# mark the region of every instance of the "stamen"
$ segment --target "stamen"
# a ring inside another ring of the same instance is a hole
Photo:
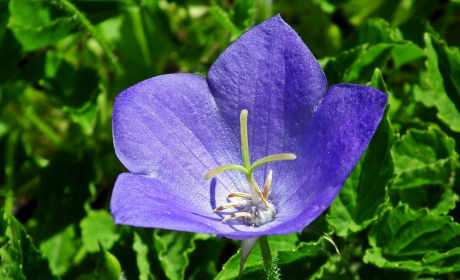
[[[265,199],[268,199],[269,193],[270,195],[270,191],[269,191],[271,186],[272,178],[272,174],[273,174],[272,170],[270,170],[265,183],[264,190],[263,194]]]
[[[248,203],[249,202],[243,201],[239,202],[238,202],[226,204],[219,207],[213,210],[213,212],[222,211],[226,209],[235,207],[244,205]]]
[[[251,219],[252,217],[252,215],[248,213],[244,212],[237,212],[239,213],[235,213],[228,216],[223,219],[222,222],[223,223],[229,220],[230,219],[236,218],[239,217],[245,217]]]
[[[238,192],[234,192],[236,193],[232,193],[228,195],[228,198],[234,197],[238,197],[251,199],[251,195],[249,194]]]
[[[268,202],[264,197],[260,190],[260,189],[255,181],[254,182],[255,189],[257,193],[261,199],[263,203],[264,203],[267,208],[270,208]]]

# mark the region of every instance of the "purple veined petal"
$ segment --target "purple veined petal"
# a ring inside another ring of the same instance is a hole
[[[229,134],[225,124],[217,113],[217,108],[213,98],[209,91],[206,80],[202,76],[191,74],[173,74],[159,76],[143,81],[124,91],[117,96],[114,107],[113,116],[113,137],[115,150],[118,157],[128,170],[133,173],[142,174],[155,179],[168,188],[180,188],[182,197],[186,198],[192,195],[206,197],[209,201],[210,187],[210,182],[203,179],[208,171],[221,165],[236,161],[241,158],[239,151],[228,148],[230,142],[239,141],[239,136]],[[227,172],[217,178],[216,196],[221,197],[220,192],[227,194],[232,191],[244,191],[245,178],[241,172]],[[227,201],[223,200],[216,203],[221,205]]]
[[[111,210],[116,224],[120,224],[141,227],[148,227],[215,234],[219,232],[218,228],[223,226],[219,217],[213,217],[212,207],[210,205],[209,197],[190,194],[185,199],[181,194],[180,188],[163,184],[155,179],[140,175],[129,173],[121,173],[117,179],[113,192],[111,202]]]
[[[276,202],[279,209],[276,219],[285,219],[294,218],[285,226],[277,226],[271,230],[278,233],[299,231],[323,212],[332,202],[356,164],[364,152],[380,122],[385,108],[388,96],[374,88],[350,84],[340,84],[331,87],[318,108],[310,124],[306,128],[311,138],[303,143],[307,148],[305,153],[299,155],[295,161],[290,162],[286,172],[277,181],[273,182],[272,197]]]
[[[257,227],[249,226],[238,220],[232,220],[222,223],[222,218],[232,212],[222,213],[214,213],[211,206],[214,195],[206,197],[191,193],[184,197],[183,192],[180,188],[164,184],[156,179],[141,175],[130,173],[123,173],[118,176],[112,195],[111,204],[111,211],[116,224],[120,224],[139,227],[158,228],[218,235],[234,239],[243,240],[268,234],[277,234],[276,230],[272,233],[271,229],[285,222],[282,218],[274,222]],[[227,194],[221,194],[221,196],[215,195],[215,200],[225,199]]]
[[[304,147],[298,144],[309,135],[304,134],[302,126],[309,121],[319,103],[327,91],[327,81],[320,66],[296,32],[277,15],[250,29],[226,49],[214,63],[208,73],[207,80],[221,114],[233,134],[239,135],[239,114],[244,108],[249,111],[248,121],[249,149],[252,162],[269,155],[284,153],[302,153]],[[264,166],[255,172],[256,181],[263,181],[268,172]],[[240,142],[236,142],[232,148],[239,149]]]

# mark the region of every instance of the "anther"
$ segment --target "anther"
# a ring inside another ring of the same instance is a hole
[[[241,201],[243,202],[238,202],[226,204],[219,207],[213,210],[213,212],[222,211],[226,209],[235,207],[240,206],[247,204],[247,202],[245,201]]]
[[[271,169],[267,177],[264,188],[264,192],[263,195],[265,199],[268,199],[268,197],[270,193],[270,189],[272,180],[272,177],[273,173]]]
[[[270,208],[268,202],[263,195],[260,190],[260,189],[255,181],[254,182],[255,189],[258,195],[261,199],[263,203],[264,203],[267,208]]]
[[[232,193],[228,195],[228,198],[237,197],[243,198],[247,198],[250,199],[251,197],[251,195],[249,194],[238,192],[234,192],[236,193]]]
[[[228,216],[223,219],[222,222],[223,223],[231,219],[239,217],[245,217],[251,219],[252,217],[252,215],[248,213],[244,212],[237,212],[239,213],[235,213]]]

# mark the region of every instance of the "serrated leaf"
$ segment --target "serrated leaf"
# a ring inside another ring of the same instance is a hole
[[[394,44],[379,43],[375,45],[364,44],[349,50],[344,51],[337,56],[329,59],[324,68],[325,73],[329,84],[335,84],[344,82],[355,83],[360,81],[364,81],[369,79],[375,68],[378,68],[385,64],[388,59]]]
[[[9,29],[13,31],[14,35],[26,51],[37,49],[57,42],[72,33],[72,30],[76,28],[76,23],[71,16],[65,16],[54,18],[51,16],[54,14],[52,10],[51,2],[41,1],[27,1],[11,0],[9,4],[10,17],[8,25]],[[54,9],[58,9],[56,6]]]
[[[389,208],[385,210],[375,225],[371,230],[369,236],[369,243],[374,248],[366,250],[364,262],[369,263],[373,263],[379,267],[433,274],[437,274],[458,271],[460,270],[460,257],[459,253],[460,241],[460,225],[453,222],[452,217],[430,215],[426,209],[415,211],[411,210],[408,206],[403,204],[393,209]]]
[[[450,127],[454,131],[460,132],[460,113],[457,105],[460,101],[460,83],[458,80],[460,77],[460,53],[452,51],[448,49],[445,43],[441,42],[431,34],[425,33],[424,38],[426,46],[426,51],[427,60],[426,64],[427,70],[421,78],[421,87],[416,86],[414,91],[416,100],[428,107],[435,107],[438,111],[437,117]]]
[[[136,260],[140,275],[139,276],[139,280],[150,280],[154,279],[153,275],[151,273],[150,269],[150,265],[148,257],[148,252],[149,248],[148,247],[143,241],[140,235],[136,232],[134,232],[134,238],[133,249],[136,253]]]
[[[82,239],[83,244],[88,252],[94,253],[99,251],[98,240],[100,240],[106,250],[110,250],[115,242],[119,239],[120,235],[115,232],[115,227],[113,218],[111,214],[106,210],[96,210],[98,211],[91,210],[85,218],[81,220],[80,224]]]
[[[154,245],[158,253],[158,258],[163,269],[168,279],[175,280],[184,279],[186,269],[189,263],[189,253],[195,249],[192,241],[196,233],[171,231],[156,230],[154,234]]]
[[[399,189],[398,191],[401,201],[402,202],[408,204],[412,209],[417,210],[423,208],[427,208],[430,210],[430,214],[435,215],[447,215],[449,211],[455,208],[456,204],[459,199],[458,195],[450,189],[445,188],[436,186],[427,186],[425,187],[420,187]]]
[[[224,243],[224,240],[215,236],[203,234],[196,234],[192,241],[192,249],[189,256],[190,262],[186,270],[186,279],[191,280],[214,279],[218,273],[218,269],[222,269],[216,261],[217,256],[221,254]]]
[[[21,224],[12,216],[4,212],[4,210],[0,209],[1,230],[0,235],[0,255],[1,259],[0,266],[0,273],[1,271],[4,280],[23,280],[27,279],[46,280],[55,279],[51,273],[47,259],[37,249],[34,245],[30,237],[25,231]]]
[[[365,155],[357,165],[332,204],[330,214],[327,218],[328,223],[335,227],[337,236],[346,236],[353,232],[359,231],[367,227],[371,222],[377,218],[379,206],[385,202],[385,198],[387,193],[387,189],[391,186],[394,175],[394,161],[391,153],[391,149],[395,140],[394,131],[389,120],[387,107],[384,116],[367,149]],[[386,88],[381,73],[377,68],[374,73],[372,81],[369,85],[379,89],[385,92]]]
[[[77,250],[77,243],[74,225],[70,225],[63,230],[63,231],[40,243],[40,249],[44,254],[48,260],[50,264],[51,269],[55,275],[60,276],[66,273],[70,267],[72,259]]]
[[[395,167],[396,177],[392,188],[407,188],[420,186],[430,184],[440,184],[444,185],[452,183],[452,179],[457,163],[458,156],[455,151],[455,141],[440,130],[436,128],[429,127],[428,130],[420,130],[412,129],[394,144],[393,153],[395,161]]]
[[[454,192],[450,189],[449,189],[442,193],[442,194],[436,206],[430,209],[430,213],[433,215],[446,215],[450,212],[449,211],[455,208],[457,203],[459,200],[459,196]]]

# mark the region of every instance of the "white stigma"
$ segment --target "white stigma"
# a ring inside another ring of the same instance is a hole
[[[274,205],[269,201],[267,201],[269,207],[267,207],[264,203],[260,203],[256,206],[252,206],[252,203],[248,203],[244,208],[243,211],[249,213],[251,216],[251,218],[245,217],[244,216],[243,221],[248,225],[252,226],[256,226],[256,227],[267,223],[273,220],[276,214],[276,211]]]
[[[244,206],[240,212],[234,213],[230,215],[225,217],[221,222],[225,222],[231,219],[239,218],[248,225],[253,226],[259,226],[267,223],[273,220],[276,214],[275,206],[268,199],[270,192],[271,183],[272,179],[272,171],[270,171],[266,181],[263,194],[254,180],[253,185],[256,193],[259,197],[260,201],[257,205],[253,205],[254,203],[251,195],[243,193],[233,193],[229,194],[228,198],[238,197],[239,198],[251,199],[251,201],[239,201],[231,203],[226,204],[214,209],[214,212],[218,211],[222,211],[231,208],[237,207]]]

